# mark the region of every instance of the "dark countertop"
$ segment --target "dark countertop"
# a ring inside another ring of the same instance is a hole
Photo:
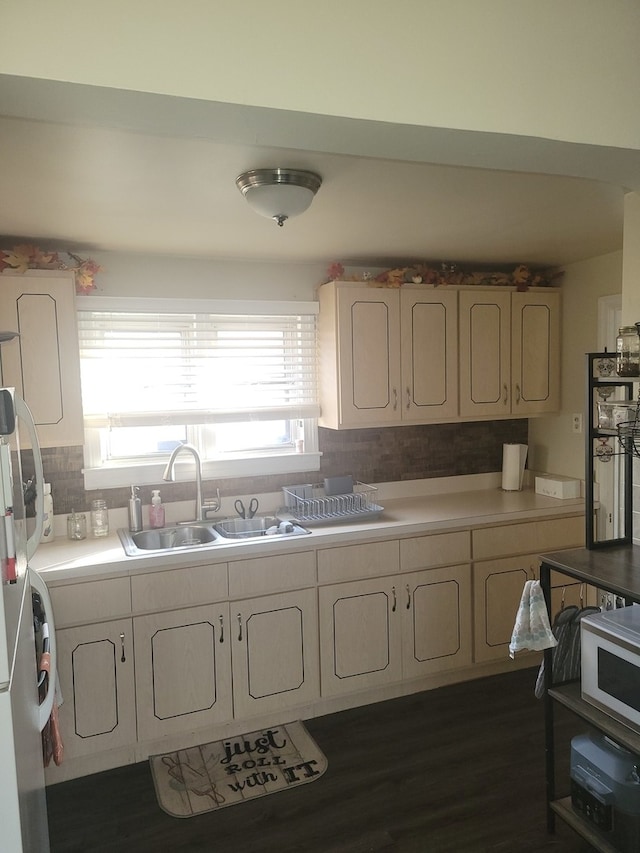
[[[631,544],[601,547],[594,549],[583,548],[542,554],[541,558],[544,563],[561,572],[575,578],[633,600],[640,602],[640,547]]]

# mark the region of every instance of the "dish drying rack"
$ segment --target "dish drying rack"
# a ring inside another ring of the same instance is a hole
[[[360,482],[355,482],[352,492],[335,495],[327,495],[323,484],[292,486],[282,489],[286,509],[301,523],[329,524],[342,522],[352,519],[362,520],[376,517],[383,511],[383,507],[377,504],[374,499],[377,488]]]

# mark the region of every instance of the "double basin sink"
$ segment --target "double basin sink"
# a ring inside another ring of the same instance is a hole
[[[210,548],[220,544],[242,541],[261,541],[269,538],[280,539],[307,534],[311,532],[295,522],[275,516],[259,516],[250,519],[234,518],[211,522],[196,522],[164,528],[131,532],[125,529],[119,529],[118,533],[125,552],[129,556],[138,556],[151,552],[171,552],[195,549]]]

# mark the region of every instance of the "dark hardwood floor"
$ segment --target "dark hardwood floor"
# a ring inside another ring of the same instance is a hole
[[[52,853],[163,853],[169,851],[260,853],[364,853],[395,850],[399,853],[533,853],[540,851],[583,853],[592,849],[559,820],[555,836],[546,833],[544,791],[543,706],[534,696],[535,668],[434,690],[307,721],[307,727],[328,759],[328,771],[316,782],[196,817],[181,820],[169,816],[158,807],[147,761],[47,788]],[[559,708],[558,747],[584,728],[576,718]],[[559,772],[568,779],[568,750],[559,757]]]

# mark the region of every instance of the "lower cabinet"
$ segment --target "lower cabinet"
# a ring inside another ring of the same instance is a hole
[[[516,616],[526,581],[538,577],[539,561],[535,555],[529,555],[475,563],[474,568],[474,608],[475,642],[474,657],[476,662],[483,662],[508,659],[510,643]]]
[[[57,631],[58,669],[64,702],[59,712],[66,757],[74,758],[212,726],[234,719],[281,711],[319,698],[319,681],[317,600],[315,588],[232,602],[198,606]]]
[[[325,696],[354,692],[391,683],[401,679],[401,629],[398,614],[398,591],[399,577],[388,577],[320,587],[319,592],[321,666],[321,692]]]
[[[56,634],[57,646],[57,665],[63,702],[59,714],[60,727],[65,749],[65,758],[72,758],[128,746],[136,742],[136,715],[133,636],[131,618],[115,621],[58,630]]]
[[[234,715],[237,719],[263,713],[283,711],[290,707],[312,701],[319,698],[318,638],[317,600],[315,588],[231,602],[231,631]]]
[[[470,665],[472,661],[471,594],[470,565],[462,565],[412,573],[401,577],[400,607],[402,614],[402,636],[403,644],[402,666],[403,678],[417,677]]]
[[[187,730],[194,730],[232,719],[231,665],[228,603],[224,603],[135,617],[134,627],[138,739],[142,741]]]
[[[402,680],[469,665],[471,661],[471,596],[470,567],[465,565],[423,571],[372,580],[326,586],[319,589],[321,668],[322,696],[336,695],[381,686]]]

